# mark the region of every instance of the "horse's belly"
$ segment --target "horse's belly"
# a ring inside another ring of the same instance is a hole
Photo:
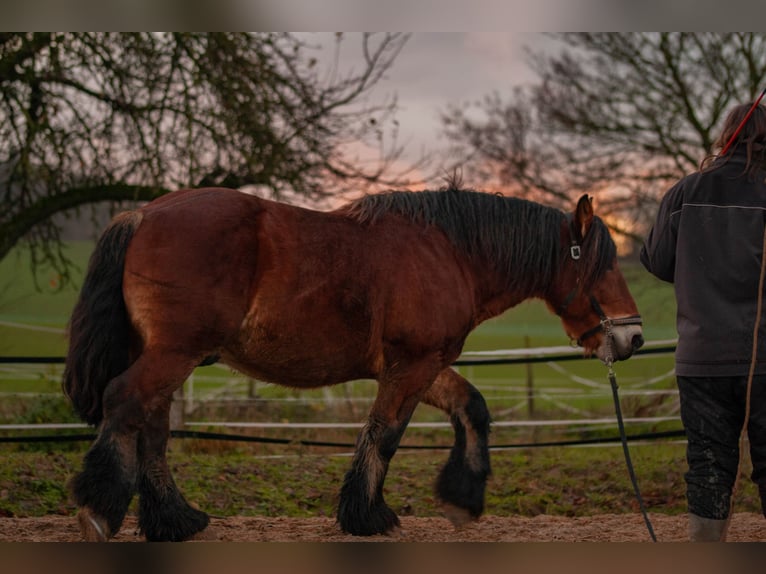
[[[255,326],[238,344],[222,352],[222,361],[239,371],[259,380],[289,386],[309,388],[330,385],[354,379],[373,377],[368,358],[368,347],[366,338],[350,333],[304,333],[276,332]]]
[[[340,383],[355,379],[370,378],[370,374],[363,369],[340,365],[330,365],[325,362],[302,358],[291,359],[289,362],[275,361],[267,357],[236,357],[223,354],[220,360],[234,369],[257,380],[291,387],[308,388],[316,388]]]

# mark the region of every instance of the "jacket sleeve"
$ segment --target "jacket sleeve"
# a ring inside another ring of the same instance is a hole
[[[640,253],[640,261],[648,271],[663,281],[674,282],[677,234],[683,199],[684,179],[669,190],[661,201],[656,220],[645,241]]]

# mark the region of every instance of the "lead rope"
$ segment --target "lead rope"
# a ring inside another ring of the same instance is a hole
[[[762,313],[764,278],[766,274],[766,224],[764,230],[761,267],[760,272],[757,300],[756,317],[753,334],[753,345],[751,355],[751,361],[748,376],[746,392],[745,415],[743,425],[740,433],[739,444],[739,460],[737,472],[731,495],[729,513],[721,535],[720,541],[726,541],[727,535],[733,512],[735,496],[736,491],[739,485],[740,476],[745,456],[745,439],[749,422],[751,403],[751,395],[752,385],[757,357],[758,334],[760,326]]]
[[[622,413],[621,409],[615,372],[613,368],[612,343],[611,325],[607,322],[604,322],[604,328],[608,351],[607,352],[606,364],[608,368],[608,376],[612,391],[620,436],[626,463],[636,498],[650,536],[653,542],[658,542],[647,512],[639,487],[629,451]]]

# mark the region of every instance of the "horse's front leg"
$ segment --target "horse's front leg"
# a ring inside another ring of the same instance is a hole
[[[383,486],[391,458],[395,453],[408,423],[424,391],[433,379],[435,373],[424,377],[412,372],[406,377],[398,376],[396,380],[386,379],[380,381],[377,396],[366,424],[360,433],[351,467],[347,473],[341,490],[338,511],[338,521],[343,531],[355,535],[366,536],[389,533],[401,526],[397,515],[385,502],[383,495]]]
[[[464,378],[452,369],[448,368],[441,372],[433,384],[424,395],[423,402],[444,410],[449,416],[455,433],[455,442],[446,465],[442,469],[436,484],[436,493],[442,503],[446,516],[457,528],[472,520],[477,520],[484,510],[485,486],[491,471],[488,441],[490,425],[490,415],[483,397],[478,390]]]

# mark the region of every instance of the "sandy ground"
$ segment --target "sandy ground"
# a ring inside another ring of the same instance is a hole
[[[642,515],[603,515],[575,518],[548,516],[543,515],[531,518],[486,516],[460,530],[455,530],[445,518],[433,518],[401,517],[402,529],[397,535],[360,538],[343,534],[332,518],[288,518],[246,517],[212,518],[210,527],[199,537],[207,542],[357,542],[362,541],[385,542],[652,542]],[[72,517],[49,516],[40,518],[0,518],[0,542],[76,542],[81,540],[76,519]],[[751,542],[766,541],[766,520],[759,514],[739,513],[734,515],[729,527],[728,538],[729,542]],[[659,542],[686,542],[687,520],[685,516],[670,516],[650,513],[650,521]],[[139,542],[145,540],[137,533],[136,518],[129,516],[114,541],[125,542]]]

